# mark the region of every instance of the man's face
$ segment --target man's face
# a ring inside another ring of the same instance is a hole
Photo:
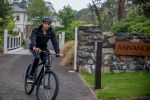
[[[48,30],[51,24],[48,22],[43,22],[43,28],[46,30]]]

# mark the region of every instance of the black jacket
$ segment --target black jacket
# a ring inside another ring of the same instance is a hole
[[[49,40],[50,39],[51,39],[54,49],[57,55],[58,53],[59,55],[60,51],[57,39],[56,38],[55,32],[51,29],[53,28],[49,28],[46,35],[44,36],[42,28],[42,25],[37,28],[34,28],[32,31],[30,38],[31,40],[30,47],[31,51],[33,47],[37,47],[43,50],[46,50],[47,48],[47,43]]]

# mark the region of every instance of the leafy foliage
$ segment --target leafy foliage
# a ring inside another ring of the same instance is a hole
[[[75,27],[81,26],[82,25],[91,24],[91,22],[79,21],[72,21],[74,22],[70,23],[69,27],[65,28],[66,27],[54,27],[54,31],[56,32],[57,36],[63,32],[65,32],[65,39],[66,41],[73,40],[74,40],[75,36]]]
[[[29,0],[29,4],[28,2],[29,6],[27,9],[29,18],[30,20],[31,18],[33,22],[33,26],[39,24],[40,20],[44,17],[42,16],[49,16],[53,13],[50,11],[53,11],[54,10],[52,4],[51,6],[51,2],[50,4],[49,2],[47,7],[44,1],[45,0]]]
[[[93,0],[93,6],[95,10],[94,10],[97,17],[97,22],[102,31],[109,31],[111,29],[117,26],[120,26],[119,29],[117,27],[116,30],[117,32],[124,31],[128,30],[128,26],[129,27],[131,23],[123,23],[125,19],[130,19],[131,16],[131,20],[133,17],[140,16],[147,17],[148,19],[146,20],[149,20],[150,16],[150,5],[145,3],[144,0],[127,0],[127,2],[124,1],[126,0],[104,0],[106,1],[98,0]],[[133,27],[129,29],[131,30],[129,31],[134,32],[148,32],[148,30],[147,28],[141,29],[136,29],[136,31]],[[139,27],[143,26],[143,24],[139,24],[138,27],[141,26]],[[145,23],[144,26],[145,28]]]
[[[97,18],[96,22],[99,26],[102,31],[109,31],[109,30],[113,23],[117,21],[117,0],[106,0],[105,2],[100,0],[93,0],[93,8],[95,12],[96,18]]]
[[[64,6],[62,10],[59,10],[58,15],[61,20],[61,24],[64,25],[65,28],[69,27],[70,23],[72,23],[75,19],[75,11],[73,10],[72,9],[69,5],[68,6]]]
[[[0,45],[2,45],[3,41],[3,36],[0,32]]]
[[[1,50],[3,43],[3,35],[4,29],[10,30],[9,31],[14,29],[15,25],[14,20],[13,13],[11,9],[11,6],[7,0],[0,0],[0,52],[3,50]]]
[[[75,34],[75,27],[82,25],[84,25],[89,23],[91,22],[85,21],[87,22],[83,21],[80,21],[75,19],[77,12],[76,14],[76,10],[75,12],[68,4],[68,6],[64,6],[62,10],[59,10],[58,15],[61,21],[61,25],[62,23],[63,27],[55,27],[54,29],[57,34],[57,36],[63,32],[65,32],[66,36],[65,34],[65,39],[66,41],[73,40],[74,40]]]
[[[149,33],[150,35],[150,19],[148,18],[143,17],[145,16],[134,16],[136,17],[131,17],[127,18],[124,20],[118,23],[112,27],[112,31],[115,32],[123,32],[138,33]]]
[[[14,24],[13,18],[14,20],[12,9],[11,11],[11,7],[8,1],[4,0],[0,0],[0,25],[1,31],[2,31],[7,28],[9,29],[9,30],[14,28],[15,25]]]
[[[77,20],[84,21],[95,21],[96,19],[93,9],[94,8],[83,8],[85,9],[81,9],[81,10],[77,12],[76,17]]]

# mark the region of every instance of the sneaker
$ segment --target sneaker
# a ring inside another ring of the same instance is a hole
[[[33,76],[29,76],[27,79],[27,83],[34,83],[34,79]]]

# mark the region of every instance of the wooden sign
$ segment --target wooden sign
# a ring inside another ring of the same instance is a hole
[[[126,55],[141,56],[150,56],[150,43],[138,42],[116,42],[115,45],[115,54],[120,55]]]

